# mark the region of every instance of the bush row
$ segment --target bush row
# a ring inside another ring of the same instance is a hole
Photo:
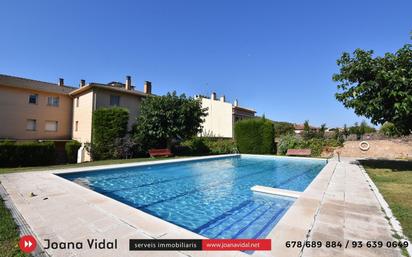
[[[60,158],[57,158],[57,150],[54,142],[50,141],[43,142],[31,141],[22,142],[8,141],[0,141],[0,167],[9,167],[40,166],[61,163],[64,159],[57,161]],[[65,149],[66,159],[68,163],[76,163],[77,159],[77,152],[81,145],[78,141],[73,140],[65,143]]]
[[[18,143],[10,141],[4,141],[0,143],[0,166],[3,167],[31,166],[49,165],[54,163],[56,159],[56,153],[55,146],[53,142],[20,142]]]
[[[306,140],[300,137],[298,137],[292,134],[288,134],[281,137],[281,138],[277,146],[278,154],[285,155],[288,149],[311,149],[312,156],[320,156],[322,152],[325,147],[335,147],[342,146],[342,141],[338,138],[334,139],[314,138],[308,139]]]
[[[179,145],[174,147],[173,152],[177,155],[197,155],[218,154],[225,154],[236,153],[237,149],[234,140],[230,139],[219,139],[199,137],[195,137],[191,139],[184,141]]]

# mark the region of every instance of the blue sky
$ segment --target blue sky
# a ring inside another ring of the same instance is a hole
[[[144,80],[152,81],[154,94],[163,94],[172,90],[189,95],[208,94],[215,90],[219,96],[223,94],[232,102],[237,97],[242,106],[253,108],[270,119],[300,123],[307,119],[313,124],[318,125],[325,122],[329,126],[340,126],[362,120],[335,100],[336,84],[331,79],[332,74],[337,71],[336,60],[343,51],[352,51],[356,48],[373,49],[379,54],[397,49],[406,43],[410,43],[409,33],[412,29],[412,1],[325,1],[241,1],[210,0],[206,1],[173,0],[129,1],[65,1],[61,0],[45,1],[24,1],[14,0],[0,2],[0,73],[54,82],[61,76],[68,85],[78,85],[80,79],[97,82],[123,81],[126,75],[131,75],[136,88],[142,89]]]

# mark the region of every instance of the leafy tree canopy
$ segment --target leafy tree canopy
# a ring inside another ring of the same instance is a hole
[[[162,96],[151,96],[143,100],[141,105],[140,114],[137,119],[137,123],[134,129],[134,133],[136,138],[148,147],[170,147],[173,140],[177,139],[182,140],[188,139],[196,135],[202,131],[201,125],[203,117],[206,117],[206,110],[201,107],[200,101],[187,97],[183,94],[179,96],[175,92]]]
[[[341,102],[347,108],[353,108],[356,114],[365,116],[371,119],[372,123],[376,125],[388,122],[393,123],[402,134],[407,134],[411,133],[412,127],[412,44],[407,44],[394,53],[387,53],[382,57],[373,57],[373,51],[367,51],[360,49],[356,49],[352,55],[345,52],[337,62],[340,69],[339,73],[333,75],[333,80],[338,83],[338,93],[336,93],[336,99]]]
[[[293,134],[294,132],[294,126],[292,123],[286,122],[273,121],[274,128],[275,132],[275,137],[279,137],[282,135],[289,134]]]

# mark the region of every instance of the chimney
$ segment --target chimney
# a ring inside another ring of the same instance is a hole
[[[80,81],[80,87],[86,86],[85,85],[85,81],[86,80],[82,79]]]
[[[126,90],[131,90],[131,86],[132,88],[131,83],[131,76],[126,76],[126,80],[125,87]]]
[[[145,81],[144,86],[144,93],[149,94],[153,93],[152,92],[152,86],[150,81]]]
[[[211,100],[216,100],[216,93],[214,92],[212,92],[211,96]]]
[[[220,101],[223,102],[225,102],[225,96],[224,95],[220,97]]]
[[[238,104],[238,100],[236,99],[235,98],[234,105],[235,107],[240,106]]]
[[[59,82],[58,85],[60,86],[64,86],[64,79],[63,78],[59,78]]]

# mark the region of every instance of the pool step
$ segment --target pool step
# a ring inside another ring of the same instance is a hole
[[[254,201],[243,206],[232,213],[228,213],[223,219],[219,219],[208,223],[201,227],[197,232],[209,238],[260,238],[266,236],[274,225],[287,209],[292,202],[285,200],[281,202],[277,201],[270,202],[264,201]]]
[[[257,192],[275,195],[277,195],[295,198],[299,198],[302,193],[302,192],[295,191],[277,188],[268,187],[264,186],[256,185],[251,188],[252,191]]]

